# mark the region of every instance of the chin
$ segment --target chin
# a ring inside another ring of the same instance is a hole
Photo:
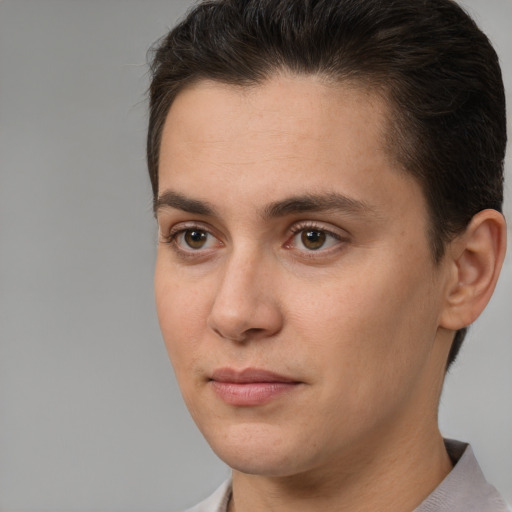
[[[232,451],[222,452],[216,452],[219,457],[233,470],[246,474],[252,475],[278,478],[291,476],[301,472],[297,464],[291,461],[296,457],[287,457],[285,454],[273,452],[271,453],[263,448],[259,450],[242,453],[232,453]]]
[[[276,427],[266,426],[235,425],[226,429],[221,436],[211,436],[206,433],[205,437],[218,457],[234,470],[248,474],[264,476],[282,477],[297,473],[299,463],[297,455],[301,453],[301,459],[305,455],[303,446],[293,442],[293,437],[289,432],[285,434]]]

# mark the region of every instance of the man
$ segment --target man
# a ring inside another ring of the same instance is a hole
[[[233,469],[233,478],[194,511],[279,511],[506,511],[505,503],[483,477],[469,446],[442,439],[436,420],[445,371],[456,357],[468,326],[478,317],[492,295],[505,254],[505,222],[501,212],[504,150],[506,141],[504,93],[497,57],[488,40],[462,10],[450,0],[220,0],[201,3],[160,43],[153,60],[148,141],[148,161],[160,238],[155,277],[157,309],[165,342],[188,408],[213,450]]]

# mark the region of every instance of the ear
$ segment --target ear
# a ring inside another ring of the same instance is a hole
[[[495,210],[488,209],[479,212],[472,219],[464,233],[451,242],[447,248],[447,263],[450,269],[446,294],[446,302],[440,318],[440,326],[454,331],[470,325],[481,313],[489,301],[496,285],[505,255],[506,247],[506,223],[502,214]]]

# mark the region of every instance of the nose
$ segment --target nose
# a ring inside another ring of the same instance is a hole
[[[233,255],[227,262],[219,282],[207,322],[209,327],[221,338],[241,343],[256,339],[266,338],[278,333],[282,329],[283,318],[276,291],[276,276],[271,267],[271,263],[256,255],[251,256]]]

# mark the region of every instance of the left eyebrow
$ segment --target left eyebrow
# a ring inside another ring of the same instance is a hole
[[[378,216],[378,212],[371,206],[363,201],[348,197],[338,193],[318,194],[307,194],[298,196],[294,196],[281,201],[274,202],[266,206],[263,211],[263,218],[275,218],[305,212],[318,212],[339,211],[354,215]]]
[[[199,215],[210,216],[215,215],[215,210],[213,206],[206,202],[184,196],[185,195],[169,190],[154,199],[153,209],[155,214],[164,207],[168,207]]]

